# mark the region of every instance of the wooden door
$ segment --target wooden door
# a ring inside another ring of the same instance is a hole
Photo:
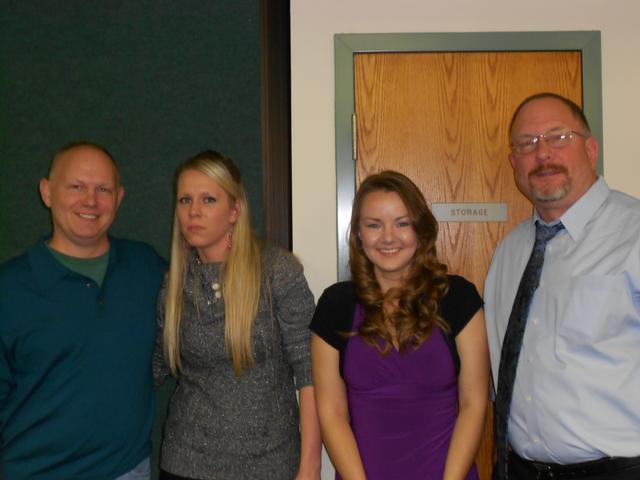
[[[441,222],[438,249],[441,260],[449,266],[449,271],[467,277],[482,293],[484,280],[494,249],[505,234],[532,212],[531,204],[517,191],[508,159],[508,126],[513,110],[527,95],[542,91],[557,92],[582,105],[582,77],[581,54],[576,51],[536,52],[363,53],[355,55],[355,92],[357,144],[356,180],[358,184],[368,175],[384,169],[395,169],[409,176],[422,190],[428,203],[507,203],[508,222]],[[477,459],[481,480],[491,479],[493,440],[493,410],[490,404],[482,446]]]

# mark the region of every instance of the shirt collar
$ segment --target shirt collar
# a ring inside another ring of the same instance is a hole
[[[610,194],[610,190],[603,177],[599,176],[598,180],[556,221],[551,224],[561,221],[567,231],[574,241],[577,241],[581,236],[586,225]],[[546,223],[539,217],[537,210],[534,209],[533,223],[538,220],[542,223]]]
[[[50,289],[53,285],[59,282],[67,275],[78,275],[66,268],[53,256],[47,247],[46,243],[51,239],[51,235],[41,238],[41,240],[28,254],[29,261],[34,272],[39,286],[45,292]],[[118,243],[113,238],[109,236],[109,269],[118,259]]]
[[[29,262],[34,273],[37,282],[41,290],[45,292],[52,286],[62,280],[63,277],[70,272],[59,262],[55,258],[48,249],[46,243],[50,240],[51,236],[46,236],[28,253]]]

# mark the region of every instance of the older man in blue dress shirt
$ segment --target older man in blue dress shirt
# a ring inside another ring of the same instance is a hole
[[[528,98],[516,110],[509,130],[512,149],[510,158],[518,188],[535,206],[533,216],[510,232],[496,251],[485,284],[485,308],[494,382],[497,387],[503,342],[518,285],[534,242],[536,220],[545,224],[560,222],[566,227],[548,242],[539,285],[531,301],[519,355],[508,417],[508,478],[521,480],[547,478],[640,480],[640,201],[623,193],[611,190],[595,170],[598,154],[598,142],[591,134],[583,113],[573,102],[554,94],[542,93]]]

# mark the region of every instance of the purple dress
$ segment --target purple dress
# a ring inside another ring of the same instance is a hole
[[[343,371],[347,390],[351,424],[368,480],[411,479],[430,480],[441,480],[457,414],[458,387],[455,367],[450,350],[440,329],[435,328],[432,335],[416,350],[410,350],[402,354],[393,349],[384,357],[373,347],[357,336],[350,337],[345,350]],[[354,331],[363,321],[361,307],[357,304],[353,327]],[[478,478],[474,465],[465,479],[474,480]]]

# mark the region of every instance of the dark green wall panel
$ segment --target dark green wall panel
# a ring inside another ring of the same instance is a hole
[[[219,149],[236,160],[243,173],[258,226],[261,230],[260,95],[260,39],[259,2],[246,0],[222,1],[23,1],[18,2],[0,1],[0,229],[0,261],[13,257],[49,230],[49,214],[41,204],[37,190],[38,179],[45,174],[52,152],[70,141],[86,139],[105,145],[119,161],[126,193],[113,233],[146,241],[167,257],[171,219],[173,170],[178,162],[205,148]]]

